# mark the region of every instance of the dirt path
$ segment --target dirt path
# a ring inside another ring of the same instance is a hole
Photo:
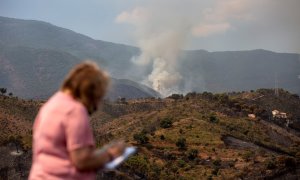
[[[290,129],[288,130],[277,125],[273,123],[271,123],[267,121],[261,120],[260,122],[266,126],[272,128],[274,130],[275,130],[282,135],[289,136],[292,140],[300,142],[300,139],[299,132],[294,131],[296,130]]]
[[[273,149],[266,146],[264,146],[252,143],[253,142],[247,142],[245,141],[232,136],[228,136],[223,136],[222,139],[224,141],[225,145],[233,148],[240,149],[248,149],[257,150],[262,150],[266,151],[270,153],[276,154],[291,155],[287,153],[278,149]]]

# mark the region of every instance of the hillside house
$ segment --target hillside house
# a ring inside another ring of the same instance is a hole
[[[285,112],[281,112],[277,110],[273,110],[272,112],[273,118],[276,118],[287,119],[287,114]]]
[[[248,117],[251,119],[255,119],[256,117],[256,115],[254,114],[248,114]]]

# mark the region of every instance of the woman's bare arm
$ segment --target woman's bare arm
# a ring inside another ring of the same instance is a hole
[[[105,164],[109,162],[123,153],[125,147],[124,143],[120,142],[116,143],[114,143],[105,147],[101,149],[97,149],[90,147],[85,147],[77,149],[73,151],[71,151],[70,155],[71,161],[75,166],[78,170],[82,171],[99,169],[103,168]]]

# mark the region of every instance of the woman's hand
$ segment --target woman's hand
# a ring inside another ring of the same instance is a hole
[[[83,170],[81,171],[99,169],[103,168],[106,163],[109,162],[123,154],[126,146],[124,142],[122,141],[118,141],[120,142],[114,142],[103,147],[103,148],[99,149],[95,149],[91,147],[84,147],[70,152],[70,157],[72,162],[78,170]]]
[[[126,147],[124,142],[122,141],[118,141],[120,142],[115,142],[108,145],[107,149],[107,153],[111,156],[111,160],[112,160],[118,157],[124,153],[125,147]]]

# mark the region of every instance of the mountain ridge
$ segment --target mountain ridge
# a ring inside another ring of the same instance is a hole
[[[300,94],[300,80],[298,77],[300,74],[300,55],[292,53],[278,53],[266,50],[256,49],[258,50],[236,51],[223,51],[211,52],[204,50],[190,50],[182,51],[178,58],[178,62],[176,70],[182,77],[178,85],[178,91],[182,93],[193,91],[201,92],[205,91],[216,92],[224,92],[249,90],[261,88],[274,88],[275,77],[278,76],[278,86],[294,93]],[[140,50],[136,47],[113,43],[94,39],[76,32],[47,23],[41,21],[20,20],[13,18],[0,17],[0,45],[7,47],[22,46],[31,48],[52,50],[67,53],[74,57],[73,64],[80,62],[85,59],[91,59],[95,61],[108,71],[111,76],[118,79],[129,79],[136,82],[145,82],[152,70],[152,64],[142,67],[132,62],[132,57],[140,55]],[[17,55],[22,53],[15,51],[13,59],[23,59]],[[27,21],[30,21],[30,25],[26,25]],[[68,68],[63,69],[66,73]],[[61,61],[64,62],[63,55]]]

